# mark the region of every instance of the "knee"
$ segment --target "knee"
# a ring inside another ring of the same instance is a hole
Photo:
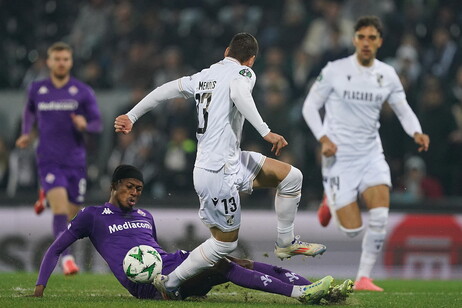
[[[225,242],[216,240],[214,237],[211,237],[212,241],[211,242],[212,250],[215,252],[216,256],[220,259],[225,257],[235,250],[237,248],[238,242],[237,240],[233,242]]]
[[[291,165],[291,169],[287,175],[279,184],[277,188],[279,194],[292,196],[300,194],[303,180],[303,175],[301,171],[297,168]]]
[[[364,227],[363,225],[357,228],[346,228],[340,225],[339,226],[340,230],[344,232],[348,237],[353,238],[360,234]]]
[[[378,232],[384,232],[387,224],[388,218],[389,208],[387,207],[377,207],[379,208],[374,208],[370,210],[369,211],[369,217],[368,226],[369,228]]]

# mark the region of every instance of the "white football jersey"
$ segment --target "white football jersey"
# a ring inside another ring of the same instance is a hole
[[[357,61],[356,54],[333,62],[329,62],[318,77],[311,90],[321,97],[325,101],[326,115],[323,122],[323,132],[338,146],[337,155],[360,155],[373,152],[383,152],[378,130],[380,126],[379,119],[382,106],[386,100],[390,104],[396,104],[406,102],[406,96],[398,76],[392,67],[376,59],[372,67],[363,67]]]
[[[179,89],[186,98],[194,97],[196,104],[198,119],[198,125],[196,133],[198,144],[195,166],[210,170],[218,170],[225,166],[225,171],[231,173],[236,172],[239,161],[241,134],[245,118],[236,107],[230,97],[230,82],[237,78],[241,78],[245,81],[244,85],[249,87],[248,91],[252,92],[256,79],[255,74],[251,68],[240,64],[236,59],[226,58],[221,61],[202,71],[190,76],[180,78],[178,82]]]

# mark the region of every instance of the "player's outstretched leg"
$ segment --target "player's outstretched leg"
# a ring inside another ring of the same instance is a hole
[[[318,219],[321,225],[321,226],[326,227],[329,223],[332,217],[329,207],[327,203],[327,198],[325,194],[321,203],[319,206],[317,213]]]
[[[330,303],[339,303],[345,301],[349,295],[353,292],[353,286],[354,284],[352,280],[348,279],[342,283],[338,285],[331,287],[329,294],[326,298],[326,300]]]
[[[299,236],[297,235],[294,240],[289,246],[283,247],[279,247],[276,243],[274,252],[276,256],[282,260],[285,258],[289,258],[296,255],[312,256],[321,255],[326,251],[326,246],[321,244],[304,242],[299,240]]]
[[[318,304],[321,300],[329,295],[329,291],[334,278],[331,276],[327,276],[311,284],[304,287],[303,293],[298,299],[300,302],[308,304]]]
[[[179,288],[171,289],[173,290],[168,290],[165,285],[166,281],[168,281],[168,276],[160,274],[158,274],[155,278],[153,282],[153,283],[155,287],[161,295],[164,300],[180,300],[182,299],[181,294],[179,290]]]

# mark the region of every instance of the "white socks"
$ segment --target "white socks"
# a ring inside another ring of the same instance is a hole
[[[367,229],[362,242],[362,252],[356,280],[358,280],[362,277],[370,277],[372,269],[375,264],[383,245],[386,234],[386,225],[388,218],[388,213],[389,209],[386,207],[380,207],[369,210],[370,215]]]
[[[303,177],[300,170],[292,166],[290,171],[284,180],[278,185],[275,200],[275,209],[277,216],[277,232],[278,232],[276,244],[280,247],[285,247],[290,245],[294,239],[294,222],[301,196],[301,189]]]
[[[168,279],[165,284],[166,289],[173,289],[179,286],[185,280],[199,273],[204,269],[212,267],[217,262],[232,252],[237,246],[237,241],[233,242],[224,242],[216,240],[213,236],[193,250],[190,254],[173,272],[168,275]]]

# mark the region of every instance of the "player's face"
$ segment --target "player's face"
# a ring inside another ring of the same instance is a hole
[[[141,195],[143,188],[143,184],[140,180],[132,178],[124,179],[119,181],[116,186],[114,197],[115,201],[117,206],[124,210],[131,210],[135,206],[139,199]]]
[[[61,79],[68,77],[73,64],[71,51],[66,50],[62,50],[58,51],[52,51],[47,60],[47,64],[50,70],[52,75],[56,78]]]
[[[359,62],[364,66],[371,66],[375,57],[378,49],[381,47],[383,40],[376,28],[372,26],[368,26],[359,29],[355,34],[353,39],[353,43],[356,49],[356,54]]]

